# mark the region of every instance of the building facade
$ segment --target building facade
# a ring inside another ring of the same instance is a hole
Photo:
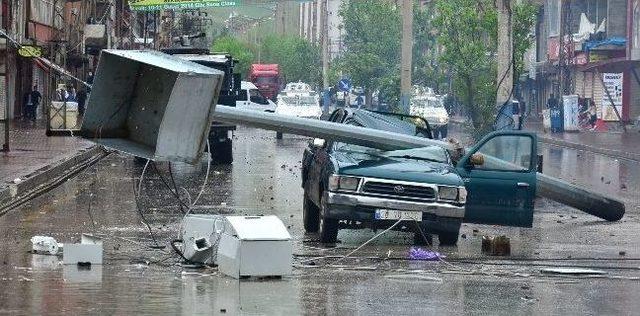
[[[344,48],[343,43],[343,38],[344,32],[342,26],[342,20],[339,14],[340,7],[345,0],[316,0],[310,1],[299,4],[299,31],[298,35],[312,42],[321,44],[322,10],[322,3],[326,3],[328,47],[328,52],[331,60],[342,54]]]
[[[639,0],[545,0],[540,9],[535,30],[535,44],[530,56],[525,58],[529,63],[529,74],[520,78],[524,99],[532,108],[532,114],[539,114],[543,110],[552,94],[556,97],[569,94],[576,94],[583,98],[592,100],[596,106],[599,119],[614,126],[621,120],[625,122],[634,122],[640,115],[640,79],[636,63],[640,58],[639,28],[640,18]]]

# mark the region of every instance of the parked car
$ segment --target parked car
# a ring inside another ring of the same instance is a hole
[[[307,118],[319,118],[322,113],[319,100],[319,95],[308,84],[300,82],[295,83],[288,83],[278,96],[277,103],[276,113],[292,116]]]
[[[246,109],[261,111],[271,112],[275,112],[277,105],[272,101],[264,96],[253,83],[246,81],[242,81],[241,86],[236,103],[236,107]]]
[[[397,225],[414,231],[415,243],[420,244],[431,241],[431,234],[437,235],[441,245],[452,245],[457,244],[460,226],[463,221],[476,223],[531,227],[536,186],[536,135],[529,133],[511,131],[490,133],[456,162],[444,148],[437,146],[400,150],[387,151],[355,145],[315,139],[304,152],[302,168],[302,186],[304,190],[303,209],[303,221],[306,232],[319,232],[321,243],[334,243],[340,228],[388,228],[399,220],[406,221],[405,225]],[[412,135],[430,136],[409,121],[393,116],[368,111],[338,108],[328,117],[329,121]],[[506,165],[498,159],[510,162]]]
[[[412,97],[410,105],[410,114],[422,117],[428,121],[432,128],[434,133],[434,138],[441,139],[448,137],[448,130],[449,116],[441,97],[434,95],[419,95]]]

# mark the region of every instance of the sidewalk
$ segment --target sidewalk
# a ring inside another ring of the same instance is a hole
[[[640,134],[637,128],[629,128],[627,133],[617,132],[597,132],[593,131],[571,132],[555,133],[547,132],[545,133],[541,122],[527,122],[525,125],[525,130],[536,132],[540,142],[548,144],[580,150],[588,151],[617,158],[628,159],[640,161]]]
[[[628,127],[628,133],[616,132],[597,132],[593,131],[571,132],[556,133],[544,132],[542,122],[536,121],[527,121],[523,130],[534,132],[538,135],[539,142],[552,145],[564,147],[596,153],[616,158],[635,160],[640,162],[640,134],[637,127]],[[452,117],[450,122],[457,126],[462,126],[467,123],[464,118],[458,117]]]
[[[102,153],[98,146],[89,141],[76,137],[46,137],[44,122],[33,123],[16,121],[12,123],[10,131],[10,152],[0,152],[0,215],[4,204],[11,202],[17,197],[28,194],[42,186],[46,185],[62,178],[72,175],[75,168],[93,159]],[[0,133],[4,133],[3,127],[0,125]]]

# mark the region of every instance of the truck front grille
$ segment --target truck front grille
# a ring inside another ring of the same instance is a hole
[[[365,193],[380,195],[392,196],[400,198],[423,199],[427,200],[434,199],[436,194],[433,188],[427,187],[403,184],[392,183],[371,181],[366,181],[361,190]]]

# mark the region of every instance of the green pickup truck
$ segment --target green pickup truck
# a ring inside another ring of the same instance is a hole
[[[355,229],[364,228],[386,229],[400,220],[407,222],[393,228],[413,230],[416,244],[431,243],[431,235],[437,235],[441,245],[454,245],[458,242],[459,230],[462,222],[528,227],[532,226],[536,181],[536,137],[533,133],[509,132],[492,132],[455,162],[444,148],[436,146],[403,150],[387,151],[338,142],[329,142],[319,139],[314,140],[304,152],[302,168],[302,185],[304,189],[303,210],[304,227],[307,232],[319,232],[321,243],[336,243],[339,228]],[[329,121],[400,133],[430,137],[425,128],[391,116],[364,110],[338,109],[328,117]]]

